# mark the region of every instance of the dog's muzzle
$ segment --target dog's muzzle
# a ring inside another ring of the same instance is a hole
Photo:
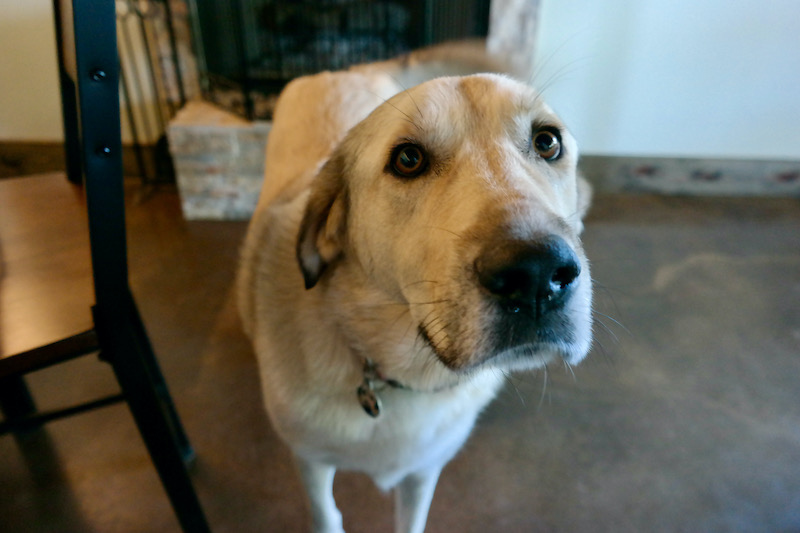
[[[494,241],[483,249],[474,263],[474,269],[481,291],[494,310],[488,332],[494,350],[500,351],[522,347],[534,353],[549,346],[570,344],[575,341],[574,323],[569,304],[579,282],[581,263],[575,252],[563,238],[552,234],[537,239],[522,241]]]

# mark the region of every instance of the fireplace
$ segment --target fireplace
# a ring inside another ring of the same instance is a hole
[[[294,77],[326,70],[338,70],[353,64],[389,58],[416,48],[445,41],[473,37],[485,37],[488,33],[490,0],[234,0],[222,2],[218,0],[192,0],[193,30],[202,86],[205,98],[250,119],[269,119],[276,93]]]

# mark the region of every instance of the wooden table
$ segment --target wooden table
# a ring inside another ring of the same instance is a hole
[[[91,307],[94,302],[86,211],[82,188],[68,182],[62,173],[0,180],[0,357],[5,357],[62,339],[92,328]]]

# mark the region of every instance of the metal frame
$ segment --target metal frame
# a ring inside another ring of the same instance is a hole
[[[170,396],[129,287],[125,222],[119,96],[119,79],[114,0],[54,0],[60,75],[69,178],[76,183],[83,181],[86,195],[96,304],[92,307],[95,329],[53,344],[0,360],[0,379],[3,385],[0,401],[6,420],[1,430],[7,432],[38,425],[50,420],[112,403],[121,397],[112,397],[51,413],[38,413],[22,378],[25,373],[99,350],[102,359],[110,363],[129,407],[183,530],[187,532],[208,532],[209,528],[187,470],[194,455]],[[74,41],[74,51],[64,48]]]

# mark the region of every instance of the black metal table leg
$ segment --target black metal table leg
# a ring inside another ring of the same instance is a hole
[[[0,409],[7,420],[12,421],[15,419],[27,417],[36,411],[36,407],[28,388],[23,378],[19,376],[11,376],[0,379]]]
[[[137,425],[182,527],[185,532],[205,532],[209,530],[205,517],[195,492],[185,464],[186,455],[192,452],[178,419],[158,367],[150,363],[156,359],[151,351],[148,339],[138,324],[137,313],[133,299],[111,309],[105,309],[99,306],[94,308],[95,320],[104,356],[111,364]]]

